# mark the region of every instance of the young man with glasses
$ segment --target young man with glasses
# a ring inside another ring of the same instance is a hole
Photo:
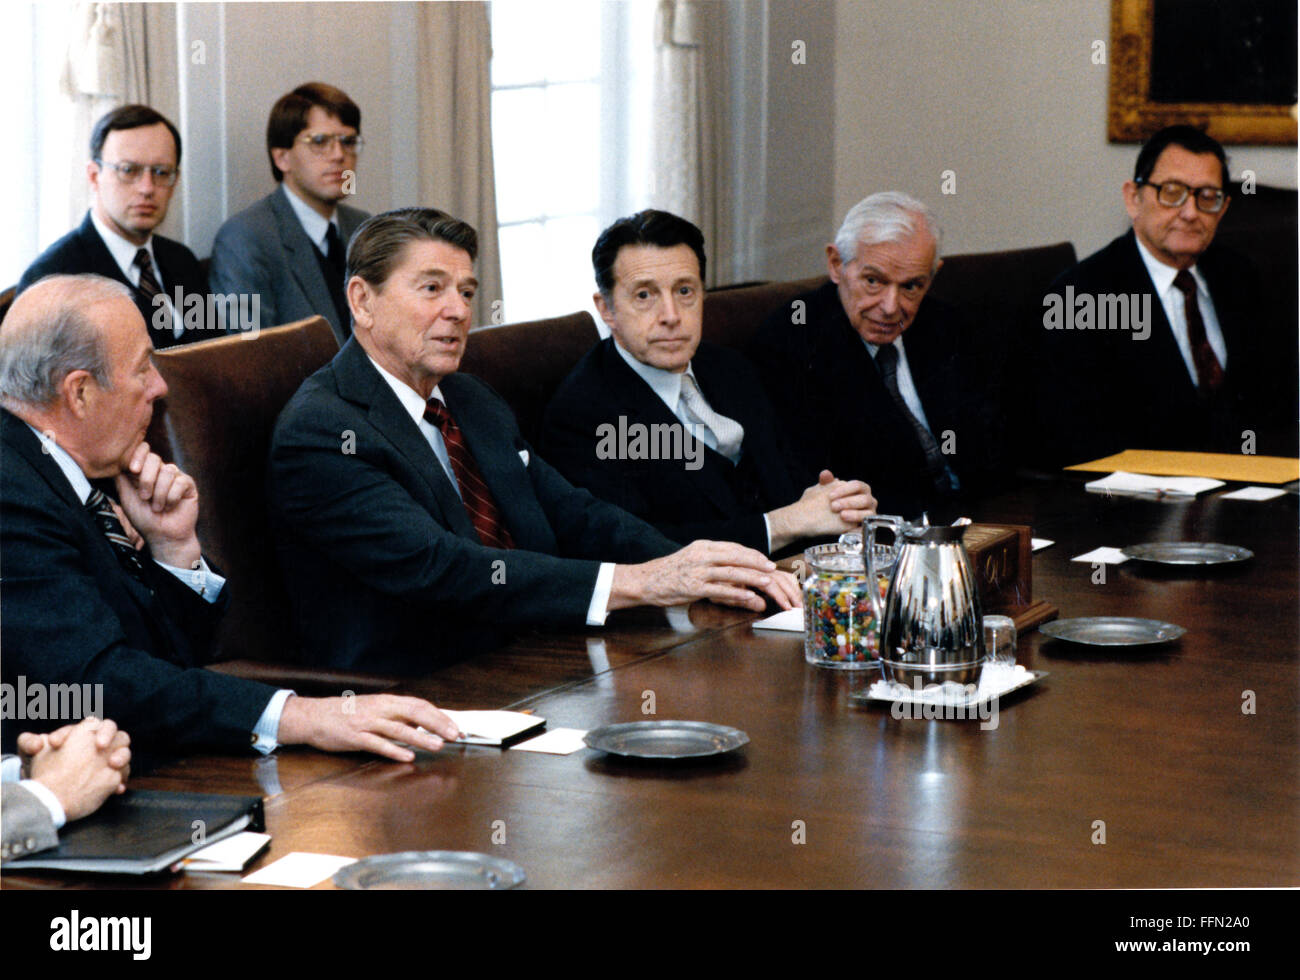
[[[1247,260],[1211,243],[1232,198],[1224,150],[1216,140],[1191,126],[1170,126],[1154,134],[1139,153],[1133,178],[1123,184],[1123,200],[1133,228],[1059,278],[1044,299],[1045,309],[1053,297],[1074,296],[1061,324],[1043,319],[1039,407],[1046,426],[1044,448],[1049,462],[1076,463],[1129,448],[1242,452],[1246,433],[1272,430],[1276,406],[1269,406],[1260,385],[1267,331],[1259,320],[1263,308],[1259,281]],[[1089,305],[1095,310],[1128,310],[1122,322],[1106,322],[1084,315]]]
[[[19,282],[19,293],[46,275],[96,273],[130,285],[155,349],[203,339],[209,334],[178,314],[173,303],[178,289],[182,296],[207,296],[206,278],[195,255],[183,244],[153,233],[164,220],[180,174],[181,140],[176,127],[156,110],[143,105],[127,105],[111,111],[99,119],[92,130],[87,175],[95,200],[81,225],[57,241],[30,265]]]
[[[267,150],[273,178],[282,186],[223,224],[214,242],[210,278],[214,293],[260,294],[260,326],[274,326],[318,314],[328,319],[341,344],[350,333],[350,318],[344,292],[345,255],[348,239],[369,213],[339,203],[355,190],[357,161],[364,143],[360,135],[360,109],[342,90],[315,81],[298,87],[275,103],[267,126]]]

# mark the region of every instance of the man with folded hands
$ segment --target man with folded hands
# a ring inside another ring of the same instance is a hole
[[[928,294],[940,267],[941,230],[928,206],[901,192],[880,192],[865,198],[848,211],[833,242],[825,246],[830,281],[773,312],[755,334],[749,350],[807,480],[828,467],[841,477],[868,480],[882,512],[914,517],[931,508],[954,503],[985,483],[992,469],[992,409],[966,368],[972,335],[957,309]]]
[[[16,739],[20,755],[4,756],[1,810],[4,842],[0,846],[0,860],[9,861],[58,845],[58,829],[95,811],[112,795],[125,792],[131,756],[129,736],[112,721],[91,715],[76,724],[66,725],[47,734],[23,733]]]
[[[4,462],[0,475],[0,551],[3,555],[3,587],[0,591],[0,662],[7,691],[51,692],[77,685],[133,735],[133,744],[155,756],[204,749],[272,750],[279,744],[301,743],[332,751],[366,750],[404,762],[414,753],[397,742],[434,751],[460,734],[450,719],[424,700],[384,695],[315,699],[203,668],[225,600],[224,580],[204,561],[195,532],[199,503],[193,479],[152,452],[144,439],[154,404],[167,388],[153,364],[150,339],[128,286],[96,275],[50,276],[19,295],[0,330],[0,433]],[[35,733],[54,729],[58,722],[23,711]],[[6,717],[2,734],[6,750],[16,745],[14,722]]]
[[[665,211],[647,210],[615,222],[601,234],[592,252],[598,291],[592,298],[612,334],[587,353],[557,390],[545,415],[540,450],[568,479],[653,524],[667,536],[683,543],[699,538],[730,540],[773,555],[808,538],[826,537],[857,529],[876,505],[869,486],[859,481],[838,481],[830,471],[821,471],[816,483],[801,492],[772,409],[751,365],[740,353],[702,341],[705,256],[703,234],[693,223]]]
[[[702,598],[762,611],[765,593],[786,609],[798,601],[797,584],[760,553],[733,543],[699,541],[683,549],[641,520],[570,485],[524,441],[508,405],[479,379],[456,373],[470,332],[477,236],[471,227],[434,209],[409,208],[372,217],[358,230],[349,247],[347,288],[355,333],[335,358],[303,384],[279,418],[272,442],[269,487],[271,522],[304,647],[323,665],[353,669],[418,672],[489,647],[510,630],[541,625],[601,626],[609,611],[636,605],[670,606]]]

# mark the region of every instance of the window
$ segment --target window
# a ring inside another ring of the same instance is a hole
[[[568,313],[589,306],[594,286],[589,254],[599,232],[616,218],[649,205],[654,3],[612,3],[605,0],[493,0],[491,8],[493,141],[505,322],[515,322]]]

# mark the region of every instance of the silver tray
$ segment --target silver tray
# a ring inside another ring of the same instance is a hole
[[[413,851],[376,855],[361,859],[344,867],[334,874],[333,881],[340,888],[356,890],[423,890],[434,889],[489,890],[514,888],[525,881],[524,871],[513,862],[479,853],[452,851]]]
[[[722,754],[732,751],[750,742],[748,735],[741,730],[711,723],[692,721],[646,721],[608,725],[589,731],[584,738],[585,745],[594,749],[625,757],[664,759],[694,758]]]
[[[1187,632],[1184,628],[1172,623],[1140,618],[1103,616],[1056,620],[1038,626],[1040,632],[1051,638],[1097,646],[1134,646],[1164,643],[1177,639]]]
[[[1132,559],[1170,565],[1210,565],[1245,561],[1253,557],[1253,552],[1243,547],[1209,542],[1180,541],[1176,542],[1160,542],[1127,546],[1121,549],[1123,554]]]

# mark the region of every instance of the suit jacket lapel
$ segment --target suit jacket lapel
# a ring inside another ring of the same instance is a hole
[[[426,438],[370,362],[364,350],[354,339],[349,339],[336,357],[334,364],[340,395],[366,409],[369,420],[420,476],[429,489],[431,502],[435,503],[447,525],[460,536],[478,539],[462,503]]]
[[[286,252],[289,271],[302,290],[312,308],[326,317],[341,345],[348,339],[337,322],[337,314],[329,288],[320,271],[317,249],[308,237],[292,208],[283,195],[290,192],[277,189],[270,197],[270,205],[278,223],[281,242]]]
[[[612,395],[609,405],[622,405],[629,422],[646,425],[665,424],[681,426],[681,422],[658,396],[623,360],[614,347],[613,338],[607,338],[602,344],[602,370],[605,382]],[[732,462],[700,442],[703,465],[696,471],[687,471],[684,465],[665,468],[676,482],[693,494],[701,493],[713,502],[723,514],[732,514],[736,504],[736,495],[724,479],[722,467],[732,467]],[[697,379],[705,398],[715,410],[726,414],[712,398],[713,387],[697,370]]]
[[[1129,294],[1149,294],[1151,298],[1151,335],[1144,341],[1134,341],[1128,331],[1119,331],[1115,340],[1135,348],[1128,359],[1136,369],[1133,373],[1132,383],[1161,386],[1172,384],[1180,397],[1195,401],[1197,396],[1196,386],[1187,369],[1162,303],[1138,250],[1135,233],[1131,229],[1123,239],[1124,272],[1122,292]]]

